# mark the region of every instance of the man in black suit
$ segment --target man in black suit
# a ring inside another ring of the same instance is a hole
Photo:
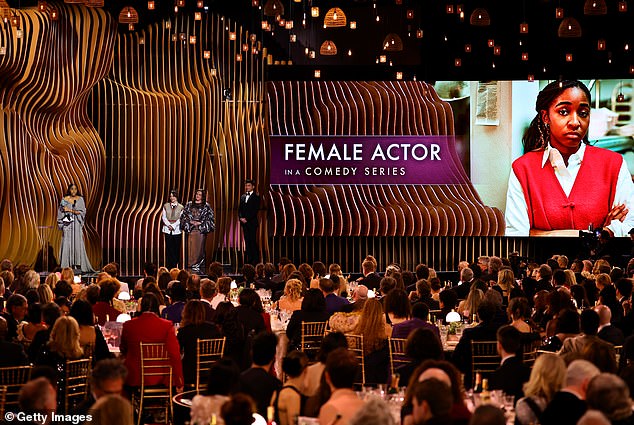
[[[357,280],[358,284],[366,286],[367,288],[375,291],[379,289],[381,280],[381,276],[376,272],[376,265],[373,261],[365,260],[362,264],[363,277]]]
[[[599,316],[599,329],[597,334],[599,338],[616,346],[623,345],[625,337],[622,331],[611,323],[611,317],[612,317],[610,308],[604,305],[599,305],[595,307],[595,309]]]
[[[277,337],[271,333],[262,332],[254,337],[252,351],[253,362],[252,367],[242,373],[239,380],[242,391],[252,397],[256,403],[258,412],[262,415],[266,415],[268,406],[270,405],[272,395],[275,391],[279,391],[283,384],[270,373],[275,358],[277,343]]]
[[[466,299],[470,291],[471,285],[474,279],[474,275],[472,270],[467,267],[461,270],[460,275],[460,280],[457,286],[453,288],[457,295],[459,299]]]
[[[519,400],[523,395],[523,384],[528,381],[530,374],[530,369],[522,363],[522,358],[517,355],[521,348],[521,342],[522,336],[519,330],[510,325],[506,325],[498,329],[497,334],[497,351],[501,358],[500,366],[491,376],[489,381],[491,390],[499,389],[503,390],[506,394],[515,396],[515,400]]]
[[[0,367],[23,366],[28,364],[28,359],[23,347],[22,344],[6,341],[6,337],[8,330],[7,320],[0,316],[0,352],[3,354],[0,357]]]
[[[257,229],[259,224],[258,215],[260,204],[260,196],[254,191],[255,183],[253,180],[245,180],[245,192],[241,197],[238,212],[239,218],[243,233],[246,247],[245,263],[256,265],[259,261],[259,250],[257,244]]]
[[[591,363],[586,360],[575,360],[569,364],[567,369],[564,388],[557,392],[542,414],[541,425],[575,425],[587,410],[587,404],[585,400],[587,387],[593,377],[600,374],[599,369]]]

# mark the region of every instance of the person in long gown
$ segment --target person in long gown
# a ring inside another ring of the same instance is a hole
[[[203,189],[198,189],[195,193],[194,201],[189,201],[184,208],[181,218],[181,225],[183,230],[188,233],[187,248],[187,266],[194,272],[199,273],[205,271],[205,245],[207,233],[215,231],[215,222],[214,213],[210,206],[206,201],[206,191]]]
[[[79,194],[77,186],[72,182],[68,187],[67,191],[60,203],[58,210],[57,221],[59,229],[63,232],[60,256],[60,264],[62,268],[68,267],[81,269],[82,272],[90,272],[94,271],[88,258],[83,238],[83,229],[86,213],[86,206],[83,197]]]

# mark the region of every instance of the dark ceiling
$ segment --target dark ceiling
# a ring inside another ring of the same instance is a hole
[[[321,79],[358,80],[395,79],[397,71],[403,72],[403,79],[448,80],[525,79],[531,74],[537,79],[576,78],[582,79],[605,78],[633,78],[630,67],[634,65],[630,47],[634,9],[634,0],[626,1],[627,12],[618,11],[619,0],[607,0],[607,15],[584,15],[584,0],[337,0],[280,0],[285,9],[284,19],[293,21],[294,29],[288,30],[276,25],[275,17],[265,17],[261,7],[252,7],[252,0],[204,0],[206,13],[215,12],[236,20],[251,32],[255,32],[277,61],[292,60],[293,65],[272,65],[268,67],[268,79],[313,79],[315,69],[321,70]],[[147,11],[147,1],[106,1],[106,8],[116,17],[124,5],[134,5],[140,13],[141,21],[137,27],[174,15],[174,0],[156,0],[156,10]],[[581,25],[581,38],[559,38],[557,29],[563,20],[556,17],[556,8],[563,8],[565,17],[575,17]],[[349,21],[357,21],[357,28],[323,28],[324,15],[330,7],[341,7]],[[403,41],[403,50],[399,52],[383,52],[382,43],[388,33],[397,33]],[[485,8],[490,16],[491,25],[480,27],[469,24],[469,17],[475,8]],[[333,40],[339,52],[334,56],[321,56],[318,48],[326,40]],[[197,9],[197,0],[185,0],[186,4],[178,13],[194,13]],[[262,31],[263,18],[272,23],[273,32]],[[320,17],[312,18],[310,12],[311,5],[320,7]],[[499,47],[499,56],[487,45],[490,39]],[[304,53],[306,48],[317,51],[313,60]],[[520,23],[528,23],[528,33],[520,34]],[[605,40],[605,50],[597,50],[599,39]],[[381,55],[386,55],[386,63],[376,63]],[[423,38],[416,38],[417,29],[423,29]],[[464,11],[464,20],[456,12],[460,6]],[[297,42],[290,42],[291,33],[296,34]],[[454,13],[447,13],[447,5],[453,6]],[[471,45],[471,53],[465,52],[465,44]],[[412,20],[407,18],[408,10],[413,12]],[[268,0],[258,0],[263,8]],[[306,29],[301,25],[306,13]],[[522,60],[522,53],[528,54],[528,60]],[[566,54],[572,55],[572,61],[566,61]],[[128,31],[122,24],[119,31]],[[601,0],[587,0],[598,4]],[[17,0],[9,3],[16,7]],[[20,6],[29,5],[25,0]]]

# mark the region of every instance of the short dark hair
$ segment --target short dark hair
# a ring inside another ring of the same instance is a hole
[[[172,285],[169,290],[169,294],[173,302],[176,301],[185,301],[187,297],[187,292],[185,283],[181,281],[175,281]]]
[[[469,425],[505,425],[507,422],[504,414],[502,410],[496,406],[490,405],[481,405],[476,408],[470,420]]]
[[[293,350],[283,359],[282,364],[282,370],[285,374],[291,378],[299,377],[306,368],[308,364],[308,359],[307,355],[303,352],[298,350]]]
[[[141,312],[152,312],[159,315],[159,301],[157,296],[150,292],[148,292],[143,295],[141,302]]]
[[[496,305],[489,301],[485,300],[480,303],[477,310],[477,314],[480,320],[484,322],[492,321],[495,316],[496,312]]]
[[[226,424],[237,425],[249,425],[253,423],[253,413],[255,413],[255,402],[249,395],[242,393],[237,393],[232,395],[230,399],[223,404],[220,410],[220,414]]]
[[[251,282],[255,280],[256,275],[256,271],[254,266],[250,264],[244,264],[242,268],[241,272],[246,282]]]
[[[346,348],[337,348],[330,353],[327,358],[325,371],[327,372],[333,386],[338,389],[343,388],[352,388],[359,370],[359,363],[354,354]]]
[[[633,284],[631,279],[626,278],[622,278],[618,280],[617,280],[615,285],[619,292],[622,297],[628,298],[631,296],[633,288]]]
[[[429,307],[423,302],[417,302],[412,306],[411,313],[411,317],[421,319],[426,321],[428,319],[429,313]]]
[[[76,319],[76,320],[80,326],[94,326],[94,317],[91,304],[86,301],[82,300],[76,300],[72,305],[70,309],[70,316]]]
[[[431,378],[415,384],[412,392],[414,397],[419,404],[423,401],[426,401],[429,407],[433,417],[448,415],[454,402],[451,388],[446,383],[435,378]]]
[[[53,326],[55,322],[61,315],[60,306],[54,302],[50,302],[43,305],[41,309],[42,321],[47,324],[49,328]]]
[[[562,286],[565,284],[566,280],[566,273],[561,269],[556,269],[553,273],[553,274],[552,278],[556,286]]]
[[[320,349],[317,355],[317,360],[322,363],[326,363],[328,355],[333,351],[338,348],[348,348],[348,343],[347,339],[343,333],[339,332],[331,332],[324,336],[321,343]]]
[[[439,293],[439,300],[442,302],[445,309],[454,309],[456,306],[458,301],[458,297],[456,293],[453,289],[445,289]]]
[[[591,309],[586,309],[581,312],[580,319],[580,326],[583,333],[587,335],[596,335],[600,324],[600,318],[598,314],[595,310]]]
[[[209,369],[208,385],[206,392],[207,395],[229,395],[237,391],[239,382],[240,370],[236,362],[229,357],[223,357],[214,363]]]
[[[22,306],[28,303],[26,297],[20,294],[12,294],[8,299],[6,303],[6,310],[11,313],[11,308],[16,307]]]
[[[274,360],[276,352],[277,342],[277,338],[275,334],[263,331],[256,335],[253,339],[253,344],[252,348],[253,354],[253,363],[259,366],[264,366]]]
[[[144,263],[143,268],[144,272],[149,276],[156,276],[157,272],[157,266],[155,263],[151,262],[148,262]]]
[[[121,360],[113,358],[111,359],[103,359],[98,361],[92,369],[91,378],[91,385],[101,388],[101,383],[107,380],[121,379],[125,381],[127,374],[127,369]]]
[[[71,285],[67,282],[63,280],[59,280],[55,285],[55,287],[53,291],[56,298],[57,297],[64,297],[69,298],[72,294],[73,291]]]
[[[418,280],[425,279],[423,280],[427,280],[429,277],[429,267],[425,264],[418,264],[415,269],[415,273]]]
[[[384,302],[384,306],[386,313],[392,313],[395,317],[400,318],[408,318],[411,314],[411,304],[405,291],[401,289],[394,289],[388,293],[386,297]]]
[[[250,184],[255,185],[255,180],[251,179],[246,179],[244,183],[245,184]]]
[[[310,288],[305,294],[301,306],[301,310],[307,312],[313,312],[326,311],[325,298],[323,294],[320,289],[314,288]]]
[[[380,291],[385,295],[386,295],[395,288],[396,288],[397,284],[397,280],[395,278],[386,276],[381,279],[380,284]]]
[[[419,362],[428,359],[440,360],[443,356],[443,349],[440,341],[435,333],[431,330],[427,328],[417,328],[408,335],[405,350],[407,356]]]
[[[316,261],[312,264],[312,268],[315,275],[321,277],[325,276],[327,273],[327,269],[324,263],[320,261]]]
[[[323,278],[319,279],[319,287],[323,292],[330,293],[334,291],[335,289],[335,285],[333,280],[328,278]]]
[[[521,339],[522,337],[520,331],[516,328],[510,325],[506,325],[499,328],[497,332],[497,340],[501,345],[505,352],[511,354],[515,354],[519,352],[521,348]]]
[[[575,334],[580,332],[580,319],[579,314],[576,310],[568,309],[568,308],[559,312],[557,317],[556,328],[556,333],[571,333]]]
[[[416,289],[418,292],[420,296],[425,298],[431,295],[431,288],[427,280],[423,279],[421,279],[416,282]]]

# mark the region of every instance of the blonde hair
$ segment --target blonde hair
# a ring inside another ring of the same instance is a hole
[[[109,425],[115,423],[119,425],[134,425],[133,414],[133,409],[131,404],[128,400],[117,394],[110,394],[99,398],[91,408],[90,413],[92,416],[92,424],[97,425]]]
[[[24,283],[25,288],[30,289],[37,289],[40,283],[40,277],[38,273],[33,270],[28,270],[25,274],[24,278],[25,284]]]
[[[300,300],[303,287],[303,283],[298,279],[289,279],[286,283],[284,289],[284,295],[288,297],[291,301],[295,301]]]
[[[181,271],[177,268],[173,268],[169,270],[170,275],[172,279],[173,280],[177,280],[178,276],[178,275],[180,272]]]
[[[544,353],[537,358],[533,366],[528,383],[524,384],[523,390],[526,397],[540,397],[545,399],[547,404],[551,401],[555,393],[561,389],[564,385],[567,371],[564,360],[556,354]]]
[[[341,266],[339,264],[335,263],[329,265],[329,274],[334,275],[332,274],[336,275],[341,276],[342,274]]]
[[[501,287],[503,291],[507,292],[514,287],[514,275],[512,269],[501,269],[498,273],[498,277],[497,284]]]
[[[43,305],[52,301],[54,297],[53,291],[49,285],[45,283],[39,286],[38,285],[37,292],[38,294],[40,299],[40,303]]]
[[[78,323],[72,316],[61,316],[56,321],[50,334],[49,345],[52,351],[56,352],[66,358],[71,359],[78,359],[83,355],[83,351],[80,345],[80,331]]]
[[[575,273],[571,270],[569,269],[565,269],[564,272],[566,276],[566,282],[567,286],[571,286],[570,287],[577,284]]]
[[[595,276],[596,282],[596,284],[599,284],[605,287],[611,285],[611,280],[609,275],[605,273],[601,273]]]
[[[67,267],[62,269],[61,274],[60,280],[63,280],[67,282],[72,285],[74,282],[74,274],[72,268]]]
[[[364,353],[367,354],[380,349],[385,343],[387,337],[385,327],[385,314],[380,301],[375,298],[368,298],[365,303],[357,325],[353,332],[363,336],[364,349]]]
[[[58,283],[60,279],[57,274],[58,273],[50,273],[47,277],[45,281],[45,285],[46,284],[52,289],[54,289],[56,284]]]
[[[480,289],[479,289],[474,286],[470,291],[463,305],[463,309],[460,313],[467,311],[470,316],[477,314],[477,310],[484,299],[484,292]]]

